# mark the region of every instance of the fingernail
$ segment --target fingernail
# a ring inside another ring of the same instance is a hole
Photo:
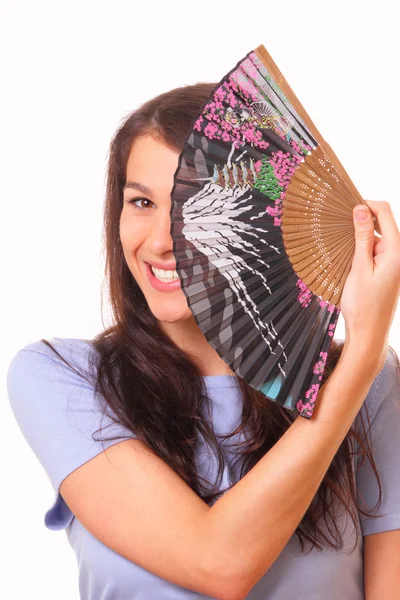
[[[355,208],[355,218],[360,221],[363,221],[367,219],[368,215],[368,209],[365,207]]]

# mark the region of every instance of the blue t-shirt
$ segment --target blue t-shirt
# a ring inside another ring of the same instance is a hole
[[[7,376],[8,395],[14,414],[22,433],[47,473],[55,492],[54,503],[45,511],[44,524],[50,530],[65,529],[70,544],[76,554],[79,570],[79,596],[85,600],[150,600],[186,600],[206,597],[160,578],[110,549],[90,533],[71,512],[59,492],[59,486],[67,475],[111,445],[134,434],[124,427],[113,424],[109,417],[104,417],[91,386],[66,365],[42,341],[35,341],[18,351],[9,365]],[[383,497],[379,514],[386,513],[381,519],[366,518],[360,512],[358,526],[362,534],[354,551],[355,530],[351,519],[344,513],[338,517],[338,525],[346,540],[340,552],[329,548],[302,553],[297,536],[293,535],[272,566],[253,588],[247,597],[251,600],[285,600],[292,598],[312,600],[363,599],[363,535],[400,528],[400,374],[398,358],[390,348],[384,366],[375,379],[364,402],[372,422],[371,436],[375,461],[383,485]],[[212,423],[217,434],[229,433],[241,422],[242,399],[235,377],[227,375],[203,377],[205,389],[212,402]],[[90,341],[55,337],[49,341],[73,365],[87,370],[89,353],[94,351]],[[372,508],[378,497],[378,486],[369,462],[367,458],[355,475],[358,494],[365,498],[368,508]],[[200,446],[198,462],[201,474],[214,482],[216,462],[207,448]],[[101,425],[105,428],[109,423],[113,425],[104,429],[106,437],[117,435],[121,438],[106,442],[94,441],[92,435]],[[220,490],[229,485],[227,465],[231,456],[228,445],[222,447],[226,464]],[[311,548],[306,541],[304,550]]]

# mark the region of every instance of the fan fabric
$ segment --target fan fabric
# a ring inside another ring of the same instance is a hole
[[[294,239],[301,248],[304,279],[294,268],[292,262],[295,251],[285,244],[282,213],[285,197],[295,176],[318,145],[305,124],[255,53],[251,51],[217,86],[195,122],[181,154],[172,192],[171,227],[178,273],[188,304],[207,340],[234,372],[270,399],[306,418],[311,418],[340,311],[338,306],[312,291],[305,281],[306,275],[314,269],[312,251],[307,263],[301,225],[293,225]],[[325,277],[322,266],[313,286],[320,286]],[[323,236],[328,241],[332,227],[328,227]],[[332,186],[337,177],[332,171],[329,175]]]

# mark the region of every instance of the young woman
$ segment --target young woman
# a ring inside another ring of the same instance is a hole
[[[119,128],[110,145],[105,219],[106,270],[114,319],[113,325],[92,340],[57,338],[30,343],[15,355],[8,369],[8,395],[21,431],[46,470],[55,491],[55,501],[44,517],[48,529],[65,529],[78,560],[80,597],[87,600],[216,598],[226,600],[252,599],[367,600],[395,599],[400,588],[400,385],[398,357],[387,341],[400,289],[400,234],[388,202],[369,201],[365,220],[354,220],[357,247],[340,305],[346,324],[346,340],[333,340],[313,419],[299,418],[249,387],[216,353],[197,326],[176,277],[170,226],[171,193],[180,150],[195,118],[215,85],[203,83],[176,89],[152,99],[130,115]],[[373,214],[381,226],[382,238],[374,235]]]

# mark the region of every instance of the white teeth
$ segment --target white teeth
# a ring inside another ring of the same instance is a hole
[[[151,265],[151,269],[155,277],[161,281],[168,282],[170,282],[176,279],[178,279],[178,274],[176,270],[169,270],[159,269]]]

